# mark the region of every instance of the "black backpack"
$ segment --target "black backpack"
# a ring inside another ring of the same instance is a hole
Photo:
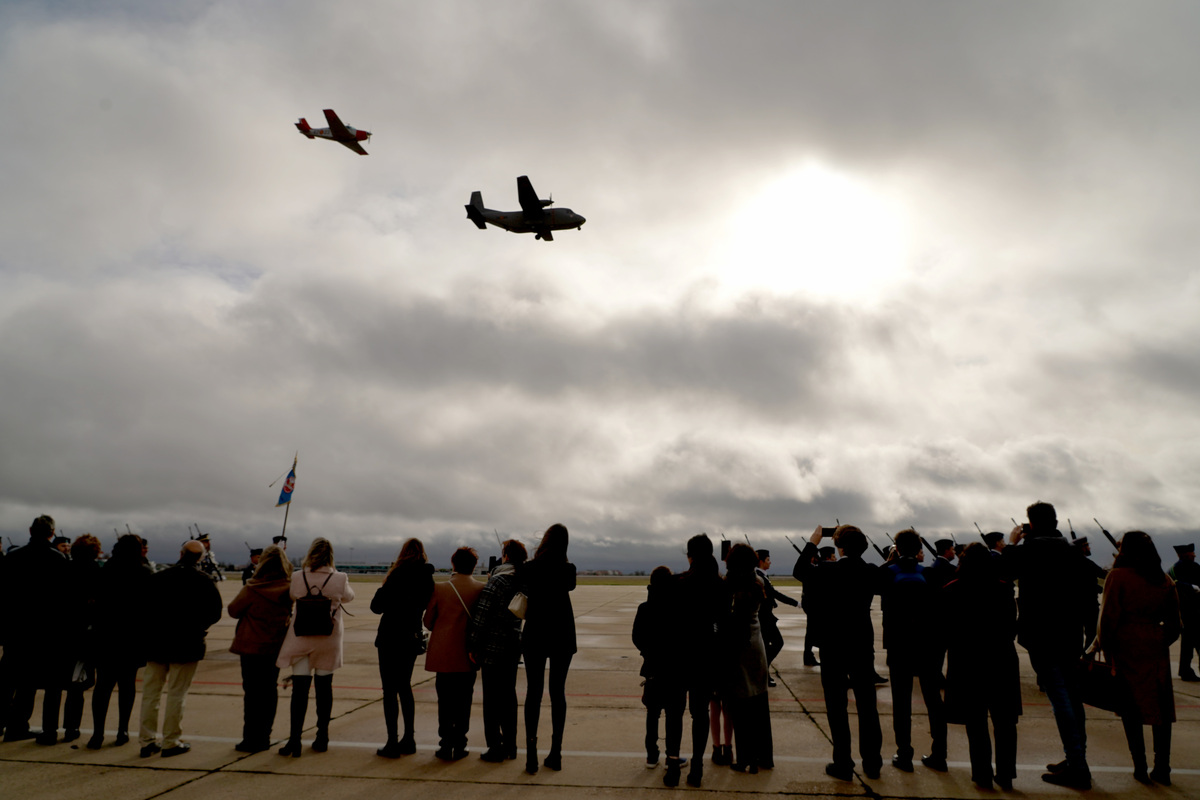
[[[331,599],[325,596],[322,590],[332,576],[332,572],[320,587],[309,586],[306,575],[302,571],[302,576],[306,589],[306,594],[295,602],[294,634],[298,636],[328,636],[334,631],[334,619]]]

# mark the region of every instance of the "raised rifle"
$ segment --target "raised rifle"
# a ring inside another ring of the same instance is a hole
[[[868,536],[865,535],[868,541],[879,555],[884,562],[888,561],[887,560],[887,554]]]
[[[979,527],[977,522],[973,523],[980,535],[982,541],[983,541],[986,546],[987,542],[984,533],[980,527]]]
[[[1106,529],[1094,518],[1093,518],[1102,533],[1108,540],[1115,550],[1119,551],[1119,546],[1117,542],[1107,529]]]
[[[795,544],[793,540],[785,534],[785,538],[798,554],[802,553],[802,549]]]
[[[920,540],[924,547],[926,547],[936,561],[938,555],[937,551],[933,547],[923,536],[918,533]],[[916,532],[915,526],[911,526],[911,529]]]

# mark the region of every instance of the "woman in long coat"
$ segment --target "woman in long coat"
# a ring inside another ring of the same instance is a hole
[[[272,730],[277,711],[278,699],[277,685],[279,670],[277,659],[287,632],[293,604],[290,594],[292,569],[282,548],[272,545],[264,550],[253,574],[228,607],[229,616],[238,621],[230,651],[239,655],[244,695],[243,710],[243,738],[234,748],[240,752],[256,753],[269,749]]]
[[[101,568],[96,562],[101,552],[101,542],[89,533],[76,538],[71,546],[70,577],[66,588],[68,616],[65,622],[72,651],[65,665],[69,676],[78,662],[82,662],[88,675],[86,683],[67,683],[63,718],[64,736],[62,742],[72,742],[80,737],[80,726],[84,709],[84,692],[91,686],[95,664],[93,630],[95,605]]]
[[[424,651],[422,617],[433,591],[433,565],[429,564],[422,542],[414,537],[404,542],[396,560],[371,602],[371,612],[382,615],[378,628],[375,643],[383,692],[383,707],[387,736],[384,746],[376,751],[380,757],[394,758],[416,752],[414,729],[415,703],[411,685],[412,673],[417,656]],[[398,738],[398,718],[403,715],[403,738]]]
[[[728,594],[728,613],[719,623],[722,654],[727,661],[720,693],[731,710],[738,759],[731,766],[735,771],[757,773],[760,767],[773,768],[773,749],[767,692],[768,664],[759,619],[759,611],[766,602],[765,586],[755,572],[758,562],[757,553],[748,545],[738,543],[729,550],[724,586]]]
[[[116,745],[121,746],[129,741],[128,729],[135,698],[138,669],[144,666],[145,606],[151,593],[150,580],[153,574],[143,558],[143,540],[135,534],[126,534],[119,537],[108,560],[100,570],[93,621],[94,658],[97,670],[97,679],[92,695],[93,734],[86,745],[88,749],[99,750],[103,743],[107,713],[114,688],[118,690],[118,712]]]
[[[292,575],[290,593],[292,600],[319,593],[331,601],[334,628],[329,635],[319,636],[310,635],[296,636],[295,629],[297,612],[293,617],[276,663],[279,668],[292,668],[292,693],[290,709],[290,737],[286,745],[278,751],[280,755],[299,757],[301,753],[301,735],[307,710],[309,688],[314,685],[317,716],[317,732],[311,749],[324,753],[328,748],[328,727],[332,710],[332,673],[342,665],[343,647],[343,614],[340,606],[354,599],[355,594],[346,574],[335,570],[333,549],[330,542],[322,537],[313,541],[300,570]]]
[[[1170,754],[1172,723],[1176,720],[1168,648],[1179,637],[1181,626],[1178,595],[1173,581],[1163,572],[1159,556],[1149,535],[1140,531],[1129,531],[1122,537],[1118,555],[1104,585],[1096,645],[1111,660],[1131,691],[1131,702],[1121,715],[1128,744],[1134,764],[1134,778],[1145,784],[1152,780],[1170,786]],[[1154,769],[1148,773],[1143,725],[1153,727]]]
[[[436,673],[435,683],[438,705],[439,747],[434,756],[448,762],[465,757],[476,668],[469,656],[467,646],[467,632],[472,610],[485,585],[471,577],[479,557],[472,548],[460,547],[451,557],[453,573],[450,580],[436,584],[424,616],[424,624],[431,632],[425,663],[425,670]]]
[[[565,683],[571,660],[577,649],[573,609],[569,594],[576,586],[576,567],[567,560],[568,532],[566,527],[556,523],[547,529],[532,558],[517,570],[518,587],[528,599],[522,642],[527,678],[527,692],[524,709],[526,733],[526,772],[533,775],[538,771],[537,736],[547,662],[549,661],[552,738],[550,750],[543,763],[548,769],[561,770],[561,750],[566,714]]]
[[[945,616],[949,633],[945,697],[948,722],[966,725],[973,781],[982,788],[990,788],[994,782],[1009,791],[1016,775],[1017,721],[1022,712],[1019,665],[1015,644],[1017,615],[1012,585],[997,577],[994,561],[984,544],[976,542],[968,546],[960,557],[960,565],[953,580],[946,584],[935,604]],[[988,729],[989,714],[995,738],[995,773],[992,769],[992,744]]]

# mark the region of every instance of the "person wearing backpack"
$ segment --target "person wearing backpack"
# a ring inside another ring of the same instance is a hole
[[[893,728],[897,749],[891,764],[901,771],[912,772],[914,751],[911,742],[912,691],[914,680],[918,681],[927,710],[932,742],[930,754],[921,757],[921,761],[926,767],[939,771],[946,771],[947,726],[941,689],[943,683],[941,657],[945,646],[937,640],[942,626],[935,623],[935,607],[940,587],[927,579],[928,570],[921,564],[922,546],[920,535],[910,528],[896,534],[893,538],[899,557],[882,568],[881,600],[883,620],[883,646],[886,650],[893,698]]]
[[[301,736],[307,711],[309,687],[315,685],[317,732],[311,748],[318,753],[328,750],[328,728],[332,710],[332,673],[342,665],[343,649],[343,605],[356,597],[347,575],[335,570],[333,547],[326,538],[317,538],[312,543],[299,571],[292,574],[290,596],[296,601],[295,610],[277,661],[277,667],[292,669],[292,694],[290,708],[290,734],[288,742],[278,751],[280,755],[298,757],[301,753]]]

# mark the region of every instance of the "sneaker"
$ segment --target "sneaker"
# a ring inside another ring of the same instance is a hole
[[[777,687],[777,683],[773,677],[768,677],[768,679],[767,683],[768,687]]]
[[[190,744],[186,742],[179,742],[178,744],[170,748],[163,749],[161,752],[161,757],[167,758],[177,756],[189,752],[191,748]]]
[[[659,751],[648,751],[647,754],[645,765],[647,769],[653,769],[658,766],[660,755]]]

